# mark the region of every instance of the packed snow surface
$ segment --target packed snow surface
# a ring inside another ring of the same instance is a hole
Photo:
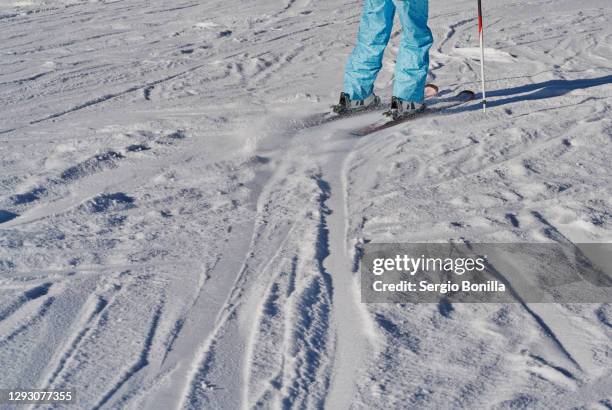
[[[377,120],[380,112],[318,125],[314,119],[338,99],[345,60],[354,42],[360,15],[360,0],[106,0],[4,0],[0,10],[0,388],[77,389],[79,408],[171,409],[300,408],[612,408],[612,306],[608,304],[361,304],[355,260],[364,242],[610,242],[612,238],[612,140],[612,8],[609,0],[484,0],[489,110],[484,115],[477,100],[442,115],[429,116],[358,139],[349,132]],[[475,0],[431,1],[430,22],[436,40],[431,52],[431,81],[440,85],[442,98],[467,87],[478,91],[480,68]],[[395,28],[375,92],[389,100],[400,26]]]

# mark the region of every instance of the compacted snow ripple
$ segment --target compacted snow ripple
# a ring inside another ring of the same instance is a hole
[[[278,0],[144,1],[30,0],[0,4],[0,359],[0,388],[76,389],[80,408],[593,408],[612,407],[612,307],[608,304],[517,304],[364,305],[360,301],[357,263],[364,242],[608,242],[612,239],[610,159],[612,86],[611,9],[608,0],[485,1],[489,112],[483,114],[477,101],[358,139],[350,132],[379,119],[379,112],[326,123],[319,114],[338,98],[344,62],[353,45],[360,14],[360,1]],[[464,88],[479,90],[479,60],[474,1],[431,2],[431,24],[436,40],[431,55],[431,80],[440,86],[442,98]],[[389,100],[400,30],[394,31],[375,92]]]

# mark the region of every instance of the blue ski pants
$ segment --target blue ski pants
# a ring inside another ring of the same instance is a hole
[[[345,69],[344,80],[344,91],[353,100],[361,100],[372,94],[376,77],[382,66],[383,55],[392,31],[394,15],[397,11],[402,27],[402,34],[399,51],[396,62],[393,95],[403,100],[422,102],[424,98],[424,93],[429,65],[429,50],[433,42],[433,37],[431,31],[427,25],[428,15],[428,0],[364,0],[361,20],[358,34],[357,43],[350,56]]]

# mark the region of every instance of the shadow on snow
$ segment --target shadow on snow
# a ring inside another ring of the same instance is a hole
[[[522,101],[532,101],[545,99],[562,96],[574,90],[585,89],[612,83],[612,75],[588,79],[564,80],[551,80],[538,83],[527,84],[509,88],[487,91],[487,107],[492,108]],[[478,103],[457,111],[468,111],[481,109],[481,105],[479,101]],[[502,99],[488,100],[495,97],[507,97]]]

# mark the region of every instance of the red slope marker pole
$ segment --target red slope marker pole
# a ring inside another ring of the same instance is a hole
[[[485,78],[485,72],[484,65],[485,67],[484,52],[484,43],[483,24],[483,20],[482,5],[481,0],[478,0],[478,22],[479,38],[481,53],[481,64],[482,98],[483,112],[486,112],[486,101]]]

